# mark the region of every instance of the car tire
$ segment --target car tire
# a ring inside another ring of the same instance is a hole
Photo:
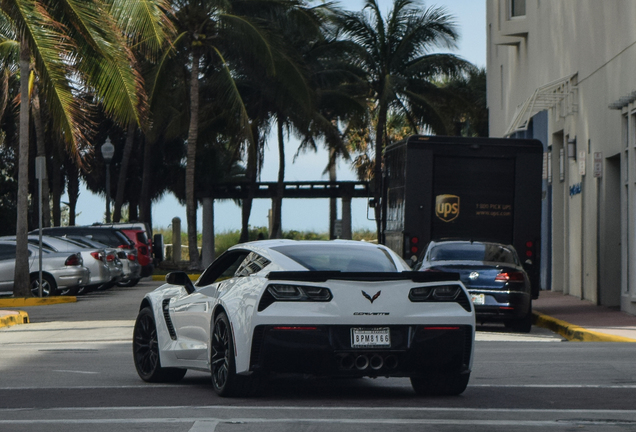
[[[140,280],[139,278],[134,278],[136,279],[132,279],[121,282],[118,282],[117,285],[121,287],[132,287],[136,285],[137,285]]]
[[[532,315],[530,312],[526,317],[518,319],[511,321],[509,326],[513,332],[522,333],[530,333],[532,328]]]
[[[232,336],[231,326],[227,316],[223,311],[215,318],[213,328],[211,334],[211,377],[214,390],[219,396],[226,397],[239,397],[252,395],[256,393],[258,387],[254,376],[242,376],[236,374],[236,365],[234,353],[234,342]]]
[[[470,377],[470,373],[459,373],[439,373],[425,377],[411,377],[410,380],[414,391],[420,396],[455,396],[463,393],[467,386]]]
[[[532,312],[532,304],[529,307],[528,313],[522,318],[511,320],[507,326],[507,327],[511,328],[512,331],[520,333],[530,333],[532,328],[533,315]]]
[[[77,296],[79,292],[80,288],[81,287],[76,286],[75,287],[59,289],[58,291],[58,295],[67,296]]]
[[[145,381],[150,382],[176,382],[180,380],[185,376],[187,369],[161,367],[156,326],[154,315],[150,307],[146,307],[139,312],[135,324],[133,332],[133,357],[135,366],[139,376]]]
[[[57,285],[53,277],[47,274],[43,273],[42,276],[42,296],[44,297],[53,296],[57,295]],[[30,277],[30,286],[32,295],[38,297],[39,295],[39,273],[33,273]]]

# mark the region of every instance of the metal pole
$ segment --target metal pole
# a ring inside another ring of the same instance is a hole
[[[106,165],[106,223],[110,223],[111,222],[110,201],[110,168],[109,170],[110,165],[108,162]]]
[[[38,194],[39,198],[39,297],[43,297],[43,288],[42,283],[43,285],[42,266],[42,223],[43,219],[42,198],[42,179],[41,176],[38,180],[39,192]]]
[[[38,180],[38,191],[39,203],[38,207],[39,213],[39,259],[38,257],[39,265],[39,297],[43,297],[43,290],[42,283],[43,285],[42,264],[42,222],[43,218],[42,193],[42,182],[44,177],[45,171],[45,159],[42,155],[36,158],[36,176]]]

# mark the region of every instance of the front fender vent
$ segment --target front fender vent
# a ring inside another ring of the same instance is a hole
[[[176,340],[177,336],[172,322],[169,313],[169,305],[170,299],[164,299],[162,303],[162,309],[164,318],[168,331],[170,335],[171,339]]]

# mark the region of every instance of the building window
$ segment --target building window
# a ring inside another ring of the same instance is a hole
[[[526,15],[526,1],[524,0],[510,0],[510,16],[513,17],[521,17]]]

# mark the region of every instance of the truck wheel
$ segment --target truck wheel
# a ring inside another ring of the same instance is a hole
[[[423,396],[453,396],[461,394],[466,388],[470,377],[470,373],[463,373],[455,372],[453,373],[442,373],[432,374],[426,377],[411,377],[410,380],[413,388],[418,395]]]

